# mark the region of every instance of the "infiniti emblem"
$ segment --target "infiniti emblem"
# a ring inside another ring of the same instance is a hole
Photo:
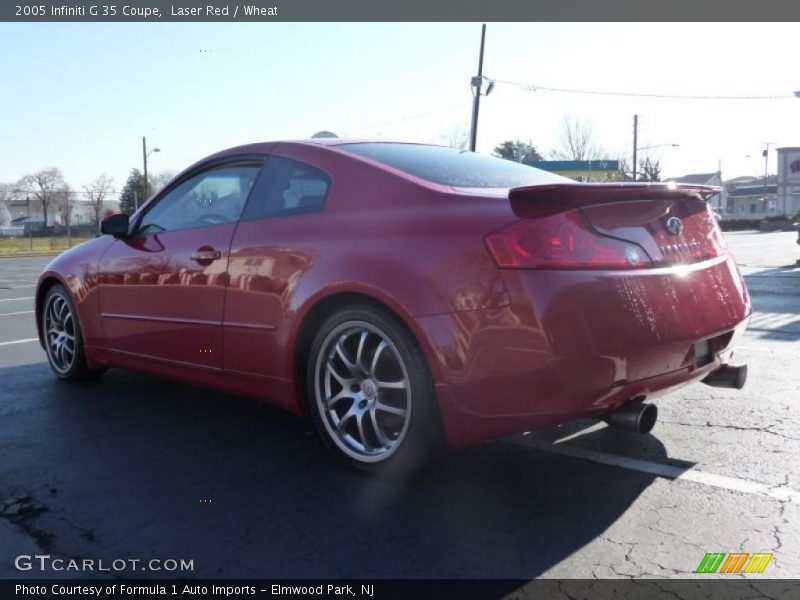
[[[680,234],[683,230],[683,224],[681,220],[677,217],[672,216],[668,219],[666,223],[666,227],[668,231],[674,235]]]

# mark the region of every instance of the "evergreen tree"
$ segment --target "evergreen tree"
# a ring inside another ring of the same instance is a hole
[[[516,162],[521,162],[525,160],[542,160],[542,157],[534,146],[530,144],[520,141],[508,140],[503,142],[494,149],[494,156]]]
[[[145,191],[144,179],[142,172],[134,168],[131,171],[120,196],[120,211],[132,216],[135,211],[138,204],[139,207],[147,198]]]

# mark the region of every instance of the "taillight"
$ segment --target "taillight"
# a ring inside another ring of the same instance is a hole
[[[597,235],[577,210],[544,217],[521,220],[487,236],[486,244],[497,265],[504,268],[602,269],[629,269],[649,266],[651,261],[642,248],[635,244]]]

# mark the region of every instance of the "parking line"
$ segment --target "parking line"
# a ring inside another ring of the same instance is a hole
[[[4,342],[0,342],[0,346],[19,344],[33,342],[39,342],[38,338],[29,338],[27,339],[23,339]]]
[[[745,351],[750,351],[761,352],[786,356],[797,357],[797,352],[778,350],[773,349],[769,348],[763,348],[743,346],[736,346],[736,350]]]
[[[6,313],[0,313],[0,317],[3,316],[10,316],[26,314],[31,314],[35,312],[36,311],[31,310],[29,311],[21,311]]]
[[[20,298],[12,298],[0,299],[0,302],[12,301],[16,301],[31,300],[35,298],[33,297],[22,297]]]
[[[708,486],[745,493],[769,497],[782,502],[790,502],[800,506],[800,491],[780,486],[771,486],[748,480],[725,476],[698,470],[685,469],[669,465],[623,456],[609,454],[562,443],[552,444],[532,440],[533,447],[548,452],[630,470],[636,471],[670,479],[689,481]]]

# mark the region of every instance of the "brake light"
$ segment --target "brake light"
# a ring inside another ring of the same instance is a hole
[[[577,210],[538,218],[521,220],[487,236],[486,244],[498,267],[507,268],[599,269],[623,269],[642,268],[650,265],[650,259],[642,248],[635,244],[601,236],[595,233],[582,215]]]

